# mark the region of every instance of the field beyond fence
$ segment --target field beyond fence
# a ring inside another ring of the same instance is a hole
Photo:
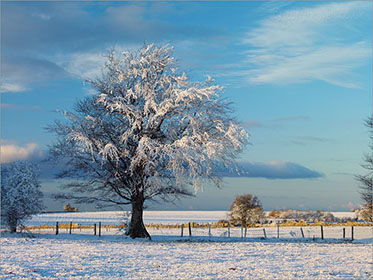
[[[250,226],[234,226],[224,223],[205,223],[201,224],[192,222],[185,224],[166,225],[160,224],[150,224],[146,226],[151,236],[170,236],[183,238],[192,237],[215,238],[223,238],[229,241],[229,239],[239,239],[243,240],[255,238],[266,239],[291,239],[332,240],[350,241],[368,239],[373,238],[373,229],[372,224],[367,224],[354,222],[350,222],[343,224],[329,224],[323,225],[315,224],[311,225],[283,224],[262,226],[258,224]],[[117,235],[124,234],[125,230],[125,224],[120,225],[106,224],[99,222],[92,224],[81,224],[72,222],[68,223],[60,223],[56,222],[54,225],[30,226],[26,227],[27,231],[34,233],[53,234],[57,235],[61,233],[92,235],[104,238],[109,235]]]
[[[228,216],[226,211],[144,211],[144,222],[149,233],[153,237],[158,236],[178,238],[198,237],[207,238],[224,238],[224,240],[235,239],[242,240],[251,238],[270,239],[274,238],[281,239],[327,239],[350,240],[360,240],[373,238],[373,230],[372,223],[365,223],[353,221],[351,213],[346,212],[342,216],[350,215],[350,221],[342,223],[328,223],[322,222],[308,223],[302,220],[298,221],[292,220],[244,226],[232,226],[224,219]],[[84,212],[62,213],[47,213],[34,216],[26,225],[26,230],[34,233],[57,234],[80,234],[104,237],[110,235],[123,235],[129,217],[128,213],[121,211],[107,211],[103,212]]]

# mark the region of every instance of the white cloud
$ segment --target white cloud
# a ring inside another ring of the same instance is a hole
[[[114,47],[114,49],[116,54],[120,54],[124,51],[133,51],[142,46],[138,44],[118,44],[105,47],[100,48],[102,49],[91,51],[70,53],[62,56],[55,57],[56,64],[62,68],[68,73],[75,77],[82,79],[92,79],[101,76],[105,63],[107,60],[107,56]]]
[[[369,13],[370,4],[366,2],[346,2],[342,3],[333,3],[321,5],[311,8],[305,8],[287,11],[278,15],[270,17],[260,22],[260,26],[248,32],[248,36],[244,41],[255,46],[275,48],[282,46],[305,46],[313,43],[320,38],[319,30],[332,25],[339,24],[343,21],[355,19],[362,15],[363,11],[367,9]]]
[[[6,83],[2,83],[0,87],[0,91],[4,93],[7,92],[21,92],[29,90],[28,88],[21,84],[14,83],[10,83],[4,82]]]
[[[371,4],[367,2],[344,2],[319,5],[315,7],[292,10],[267,18],[259,23],[257,27],[250,30],[242,41],[252,48],[246,53],[247,63],[254,69],[246,72],[249,77],[249,82],[260,84],[268,83],[281,84],[298,83],[319,80],[338,86],[352,88],[359,88],[358,83],[354,81],[353,70],[369,61],[372,53],[368,38],[358,32],[347,32],[353,30],[355,22],[359,27],[361,17],[367,19],[367,12]]]
[[[70,74],[76,77],[84,79],[93,78],[99,76],[106,60],[104,53],[94,52],[83,52],[81,53],[75,53],[67,55],[66,56],[57,58],[58,61],[57,64]]]
[[[31,160],[36,158],[40,158],[44,155],[43,154],[39,147],[36,143],[30,143],[25,146],[24,147],[15,145],[16,144],[6,145],[1,145],[1,163],[9,163],[20,160]]]

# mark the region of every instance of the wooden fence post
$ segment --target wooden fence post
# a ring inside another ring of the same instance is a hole
[[[281,224],[277,223],[277,237],[279,240],[279,229],[280,225]]]
[[[343,239],[345,239],[345,228],[343,228]]]
[[[96,222],[94,225],[94,235],[96,235]]]
[[[189,229],[189,236],[192,236],[191,225],[190,221],[188,225]]]
[[[244,236],[246,240],[247,234],[247,225],[245,225],[245,231]]]
[[[351,241],[355,240],[354,239],[354,226],[352,226],[351,229]]]
[[[228,236],[230,239],[230,224],[228,222]]]
[[[323,226],[319,226],[321,227],[321,239],[323,240],[324,239],[324,235]]]
[[[265,228],[263,228],[264,238],[267,239],[267,237],[266,233]]]
[[[99,237],[101,237],[101,222],[99,222]]]
[[[59,224],[60,223],[56,222],[56,235],[58,235],[59,231]]]
[[[72,222],[70,222],[69,229],[69,234],[73,233],[72,232]]]
[[[304,234],[302,226],[300,229],[302,237],[303,238],[304,238]]]
[[[211,237],[211,225],[209,222],[208,227],[209,228],[208,233],[209,237]]]
[[[184,224],[181,224],[181,237],[183,237],[183,232]]]
[[[241,238],[243,238],[243,225],[241,223]]]

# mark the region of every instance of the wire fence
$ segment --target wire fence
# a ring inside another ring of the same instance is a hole
[[[214,237],[232,239],[249,239],[253,238],[268,239],[322,239],[359,240],[373,238],[373,226],[281,226],[281,225],[257,227],[254,228],[241,226],[235,227],[228,225],[219,227],[214,224],[207,223],[202,226],[191,222],[190,223],[178,225],[151,225],[145,226],[151,236],[171,236],[183,238],[194,237],[203,237],[212,238]],[[64,233],[73,234],[86,234],[100,236],[122,234],[125,230],[125,224],[121,225],[105,224],[99,221],[94,223],[77,223],[65,221],[61,223],[57,222],[48,222],[47,224],[35,226],[28,226],[27,230],[35,233],[56,234]]]

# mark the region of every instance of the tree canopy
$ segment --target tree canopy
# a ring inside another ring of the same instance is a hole
[[[148,236],[142,224],[142,209],[145,200],[159,198],[167,200],[180,195],[190,195],[201,187],[204,180],[210,180],[219,186],[221,180],[214,172],[215,166],[219,164],[229,165],[247,143],[247,134],[234,118],[231,104],[218,97],[223,88],[213,84],[213,80],[209,78],[206,82],[191,82],[185,73],[177,71],[175,60],[172,56],[172,48],[166,45],[159,47],[149,44],[135,52],[124,52],[119,56],[111,52],[106,63],[102,76],[88,81],[97,93],[87,96],[77,103],[73,112],[64,112],[65,121],[57,121],[49,129],[58,135],[58,142],[53,146],[52,151],[55,157],[59,157],[66,161],[66,169],[60,176],[73,176],[84,179],[67,185],[70,189],[79,194],[74,197],[78,202],[94,202],[124,204],[132,204],[132,216],[129,234],[133,237],[144,237]]]
[[[247,225],[259,222],[263,217],[264,219],[264,214],[261,203],[257,197],[250,194],[243,194],[236,197],[234,201],[231,206],[229,216],[229,221],[234,224],[240,224],[244,226]]]
[[[32,215],[40,212],[43,208],[42,197],[43,197],[38,180],[36,171],[34,166],[27,162],[20,161],[9,164],[1,165],[1,217],[2,223],[7,225],[12,232],[15,232],[18,226],[22,225],[22,223]]]

